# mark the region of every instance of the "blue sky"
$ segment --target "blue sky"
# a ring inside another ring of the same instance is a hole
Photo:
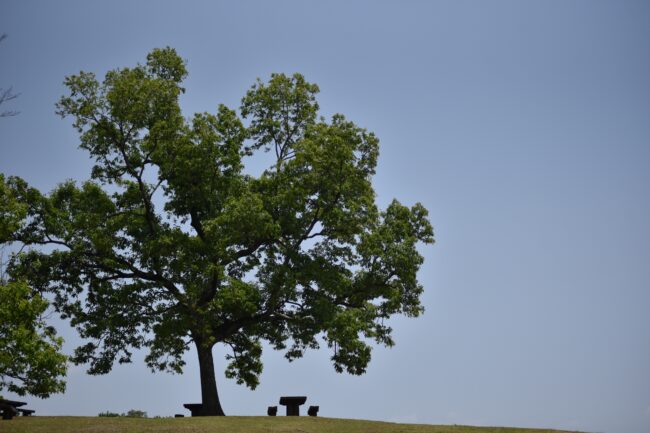
[[[321,87],[319,100],[324,116],[339,112],[379,135],[382,154],[374,184],[382,206],[395,197],[408,204],[420,201],[429,209],[438,243],[422,249],[425,315],[417,319],[394,318],[395,348],[377,348],[366,376],[336,375],[324,349],[291,364],[267,349],[262,384],[254,393],[223,377],[223,350],[215,350],[220,395],[227,414],[261,414],[282,395],[308,395],[308,404],[319,404],[323,416],[426,423],[542,427],[617,433],[650,432],[650,73],[650,4],[646,1],[346,1],[143,2],[29,1],[3,0],[0,4],[0,32],[10,35],[0,46],[0,87],[11,86],[22,95],[6,107],[22,112],[17,117],[0,119],[0,172],[19,176],[46,192],[65,179],[87,179],[90,162],[69,122],[54,115],[54,102],[64,93],[63,78],[82,69],[102,75],[109,69],[141,63],[152,48],[170,45],[186,59],[190,73],[181,105],[188,116],[197,111],[214,111],[220,102],[234,107],[257,77],[265,79],[273,72],[300,72]],[[183,414],[182,404],[201,398],[195,354],[190,352],[184,375],[150,374],[142,362],[117,367],[109,376],[91,377],[80,367],[70,368],[67,394],[29,403],[41,414],[95,415],[101,411],[145,410],[151,415]],[[61,327],[69,351],[77,341],[74,331]]]

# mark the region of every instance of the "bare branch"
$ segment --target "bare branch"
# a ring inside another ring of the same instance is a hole
[[[13,93],[13,87],[10,87],[7,89],[0,88],[0,105],[12,100],[16,99],[21,93]],[[19,114],[19,112],[14,110],[7,110],[0,112],[0,118],[5,117],[10,117]],[[7,38],[7,33],[0,34],[0,42]]]
[[[0,88],[0,105],[12,100],[16,99],[20,94],[13,93],[13,88],[9,87],[8,89],[4,89]],[[14,110],[6,110],[1,112],[0,113],[0,117],[10,117],[19,114],[19,112]]]

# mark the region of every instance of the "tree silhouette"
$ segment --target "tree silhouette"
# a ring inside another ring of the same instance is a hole
[[[371,359],[369,340],[392,346],[391,329],[384,321],[396,313],[416,317],[423,311],[419,299],[423,289],[415,277],[423,259],[416,249],[419,242],[433,243],[433,232],[422,204],[406,207],[394,199],[385,210],[378,209],[371,181],[377,162],[379,145],[376,136],[337,114],[328,121],[318,117],[317,86],[306,81],[302,75],[273,74],[267,84],[259,80],[243,97],[240,113],[221,105],[215,114],[201,113],[188,120],[182,115],[178,100],[187,71],[184,62],[172,48],[152,50],[145,65],[111,70],[102,82],[86,71],[66,78],[69,93],[58,102],[59,114],[72,118],[81,138],[81,145],[95,160],[91,180],[80,185],[67,181],[45,196],[19,179],[9,178],[8,187],[29,212],[24,224],[11,231],[7,239],[29,245],[52,245],[56,250],[33,250],[15,256],[9,271],[13,278],[23,278],[40,291],[55,293],[57,307],[89,342],[75,350],[74,362],[90,364],[90,374],[106,374],[115,362],[130,362],[133,348],[149,348],[146,361],[150,368],[180,372],[184,366],[183,353],[193,344],[199,356],[203,415],[223,415],[215,378],[212,348],[219,343],[231,349],[225,375],[254,389],[262,369],[262,340],[285,352],[289,361],[324,343],[331,348],[334,369],[362,375]],[[254,153],[274,150],[276,159],[257,177],[243,171],[245,163]]]

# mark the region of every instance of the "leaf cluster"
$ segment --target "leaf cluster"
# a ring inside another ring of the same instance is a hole
[[[0,390],[5,389],[19,395],[29,394],[43,398],[55,393],[63,392],[65,388],[64,378],[67,367],[67,357],[60,353],[63,342],[62,338],[56,336],[54,328],[46,325],[43,316],[49,303],[39,295],[33,292],[25,282],[0,283]]]

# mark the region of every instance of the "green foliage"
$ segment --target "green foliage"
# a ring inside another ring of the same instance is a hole
[[[144,411],[131,409],[127,412],[122,414],[108,411],[99,413],[98,417],[116,417],[139,418],[148,418],[147,414],[148,413]]]
[[[332,349],[335,370],[363,374],[371,358],[370,340],[392,346],[391,330],[384,321],[396,313],[416,317],[423,311],[419,298],[423,290],[415,275],[424,260],[417,250],[418,243],[433,243],[433,232],[422,204],[407,207],[394,200],[384,211],[377,208],[371,179],[375,172],[379,149],[378,137],[338,114],[327,120],[318,117],[317,87],[298,75],[273,74],[267,84],[259,80],[243,97],[240,113],[221,105],[215,114],[200,113],[188,120],[182,116],[178,100],[187,71],[183,61],[171,48],[152,51],[144,65],[110,71],[101,82],[91,73],[84,72],[65,78],[69,93],[58,102],[58,114],[72,118],[84,148],[95,161],[90,180],[82,184],[66,181],[44,196],[14,177],[1,184],[18,202],[2,207],[0,217],[7,220],[1,241],[57,247],[46,252],[34,248],[14,257],[8,270],[13,278],[25,279],[38,291],[54,293],[56,308],[71,320],[87,343],[76,350],[73,361],[90,364],[89,373],[106,374],[115,362],[130,362],[133,348],[149,348],[146,362],[151,368],[180,372],[184,366],[182,356],[192,342],[204,353],[220,342],[232,348],[225,374],[254,389],[262,369],[262,340],[294,359],[323,342]],[[275,161],[257,177],[242,172],[248,157],[274,149]],[[20,215],[19,225],[11,215]]]
[[[4,283],[0,281],[0,390],[6,389],[19,395],[30,394],[42,398],[65,390],[66,357],[60,353],[63,340],[57,336],[54,328],[46,325],[42,317],[49,303],[39,295],[33,292],[28,285],[21,281]]]
[[[147,418],[147,412],[144,411],[131,409],[125,414],[123,414],[123,416],[133,418]]]

